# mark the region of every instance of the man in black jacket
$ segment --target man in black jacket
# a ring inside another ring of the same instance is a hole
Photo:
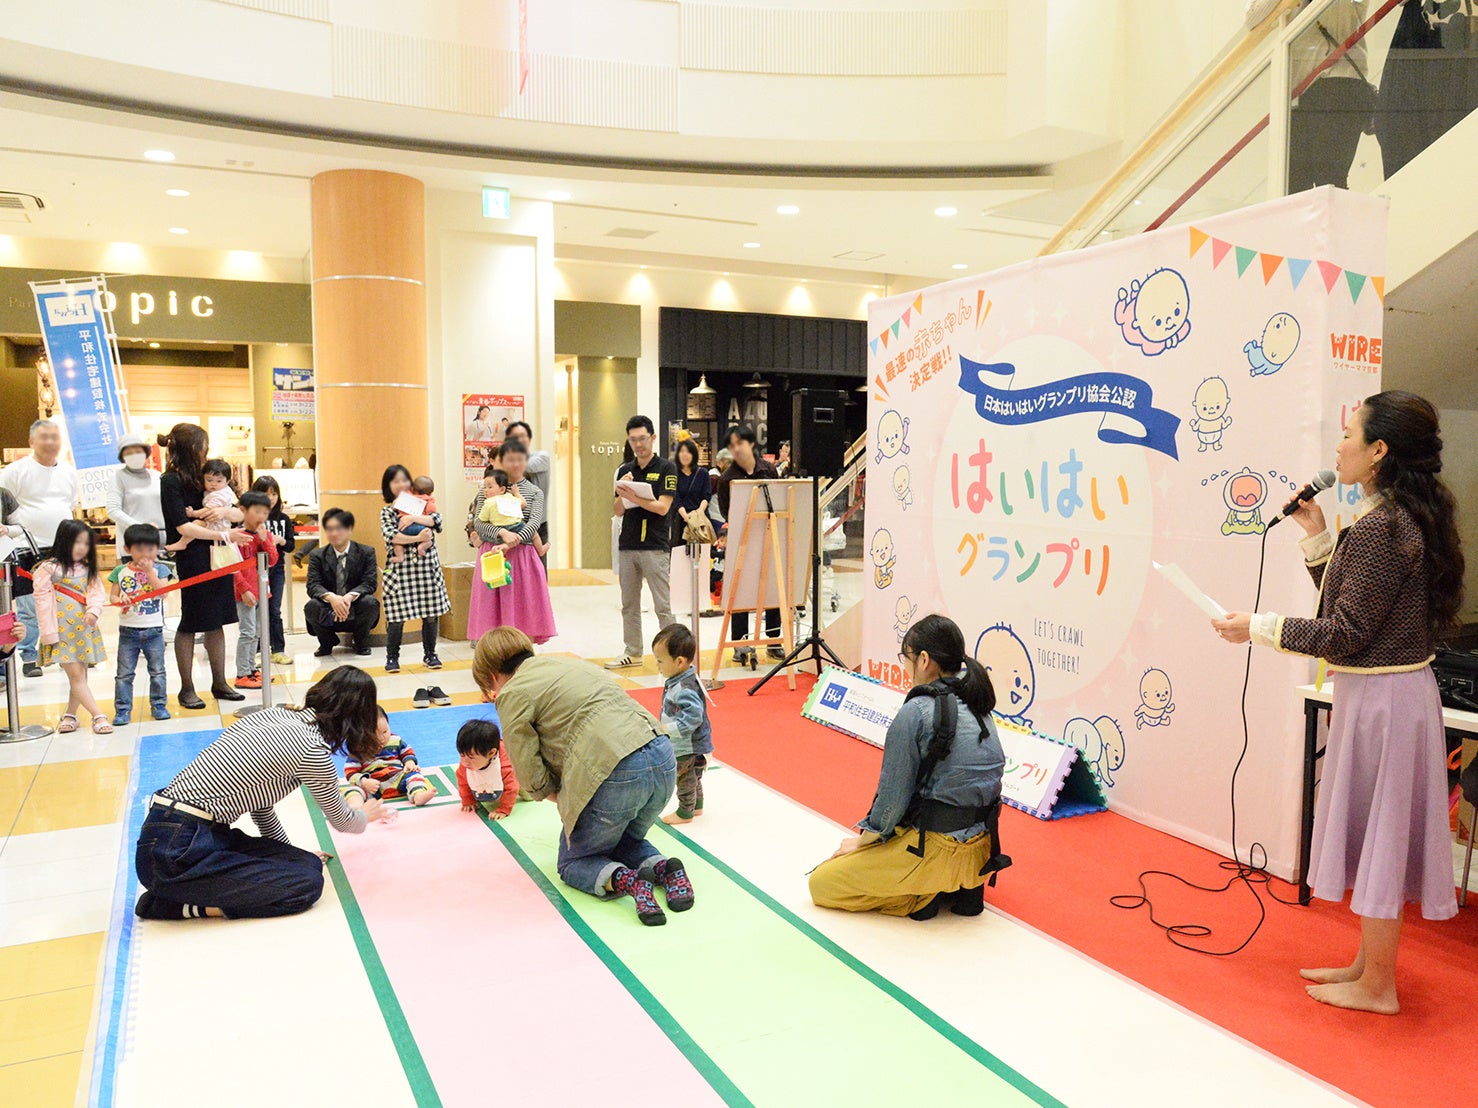
[[[320,641],[314,656],[327,657],[338,644],[340,632],[352,632],[355,654],[369,656],[368,635],[380,619],[380,604],[374,594],[379,579],[375,554],[369,546],[351,540],[355,517],[346,509],[330,508],[321,518],[323,543],[313,550],[309,559],[307,578],[308,599],[304,612],[307,630]]]

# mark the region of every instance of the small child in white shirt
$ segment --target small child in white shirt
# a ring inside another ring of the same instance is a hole
[[[231,467],[224,459],[208,459],[202,469],[205,492],[201,509],[187,509],[187,515],[193,520],[202,520],[212,509],[231,509],[237,504],[235,492],[230,488]],[[232,521],[225,516],[214,521],[204,521],[202,525],[226,535],[232,529]],[[177,542],[169,545],[165,548],[172,551],[183,550],[193,539],[182,535]]]

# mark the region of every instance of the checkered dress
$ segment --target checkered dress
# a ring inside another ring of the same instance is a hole
[[[399,518],[394,506],[387,505],[382,509],[381,522],[382,534],[387,545],[387,557],[383,585],[384,617],[387,623],[438,617],[451,609],[436,545],[432,544],[423,557],[414,546],[405,546],[405,559],[397,564],[388,557],[393,551],[392,540],[399,532]],[[434,512],[434,532],[442,531],[442,515]]]

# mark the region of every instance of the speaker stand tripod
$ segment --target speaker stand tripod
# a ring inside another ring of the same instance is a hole
[[[821,521],[819,495],[819,479],[811,476],[813,510],[811,564],[810,632],[806,638],[796,643],[793,649],[747,691],[752,697],[772,678],[782,670],[798,662],[804,664],[813,661],[819,678],[824,661],[844,670],[849,670],[821,635]]]

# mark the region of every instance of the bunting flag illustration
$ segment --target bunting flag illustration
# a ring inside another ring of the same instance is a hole
[[[1211,267],[1216,270],[1229,254],[1235,256],[1237,276],[1242,279],[1252,269],[1254,260],[1258,262],[1257,270],[1266,286],[1270,286],[1280,269],[1286,269],[1292,289],[1297,290],[1310,268],[1316,266],[1328,294],[1332,295],[1342,276],[1353,303],[1357,301],[1368,283],[1384,304],[1385,276],[1360,274],[1329,260],[1288,257],[1259,250],[1218,238],[1192,225],[1189,231],[1189,256],[1194,257],[1210,242]]]

